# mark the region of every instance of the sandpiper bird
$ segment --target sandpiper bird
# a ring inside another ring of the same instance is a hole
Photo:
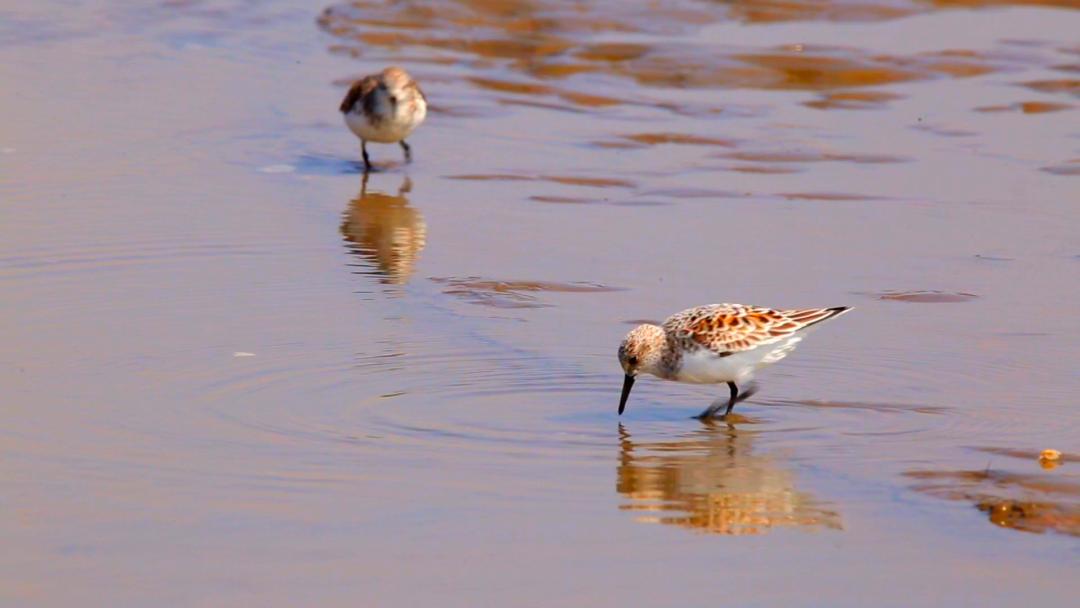
[[[349,129],[361,139],[362,155],[366,170],[372,168],[365,145],[369,141],[380,143],[399,143],[404,152],[406,162],[411,161],[411,150],[405,139],[424,120],[427,110],[426,98],[416,83],[402,68],[388,67],[378,74],[369,75],[354,83],[341,103],[340,110]]]
[[[777,310],[760,307],[726,303],[701,306],[682,311],[666,319],[661,326],[650,324],[639,325],[627,334],[618,349],[618,357],[625,374],[618,412],[622,414],[637,374],[648,373],[663,379],[691,383],[712,384],[727,383],[731,396],[719,398],[697,417],[704,419],[711,418],[722,408],[727,407],[719,419],[725,419],[741,396],[737,385],[751,380],[755,371],[778,361],[791,352],[810,327],[849,311],[851,307],[843,307],[791,310]]]

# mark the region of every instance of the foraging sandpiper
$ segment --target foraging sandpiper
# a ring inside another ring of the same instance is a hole
[[[641,373],[648,373],[663,379],[691,383],[713,384],[726,383],[731,391],[729,397],[720,397],[697,417],[704,419],[711,418],[722,408],[726,408],[720,419],[726,418],[740,397],[738,384],[749,381],[757,370],[778,361],[791,352],[810,327],[849,311],[851,307],[783,310],[727,303],[701,306],[685,310],[669,317],[662,325],[642,324],[630,331],[619,346],[618,357],[625,374],[618,412],[622,415],[636,376]]]

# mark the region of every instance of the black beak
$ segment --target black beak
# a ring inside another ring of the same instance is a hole
[[[627,401],[635,380],[634,376],[628,374],[625,375],[621,395],[618,411],[619,416],[623,413]]]

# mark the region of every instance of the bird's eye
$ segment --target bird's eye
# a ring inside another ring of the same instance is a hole
[[[397,100],[396,96],[391,96],[390,95],[389,100],[391,104],[396,104],[398,100]]]
[[[632,356],[627,359],[627,360],[630,365],[637,365],[638,361],[638,359],[636,356]]]

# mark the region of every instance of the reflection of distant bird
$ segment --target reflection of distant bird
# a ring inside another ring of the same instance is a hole
[[[841,529],[840,514],[824,508],[809,494],[797,492],[794,487],[795,475],[770,456],[753,454],[751,448],[752,434],[727,425],[721,426],[710,422],[694,433],[674,440],[644,443],[633,441],[624,427],[620,425],[620,463],[617,469],[616,490],[631,501],[620,509],[645,513],[640,521],[676,525],[709,533],[732,535],[761,534],[779,526],[803,526]]]
[[[350,243],[349,249],[374,267],[375,272],[383,276],[382,283],[404,284],[412,273],[416,262],[426,243],[426,226],[420,213],[410,205],[405,194],[411,190],[411,182],[406,178],[395,196],[367,191],[367,175],[365,174],[359,196],[352,200],[346,212],[340,229],[345,239]]]

